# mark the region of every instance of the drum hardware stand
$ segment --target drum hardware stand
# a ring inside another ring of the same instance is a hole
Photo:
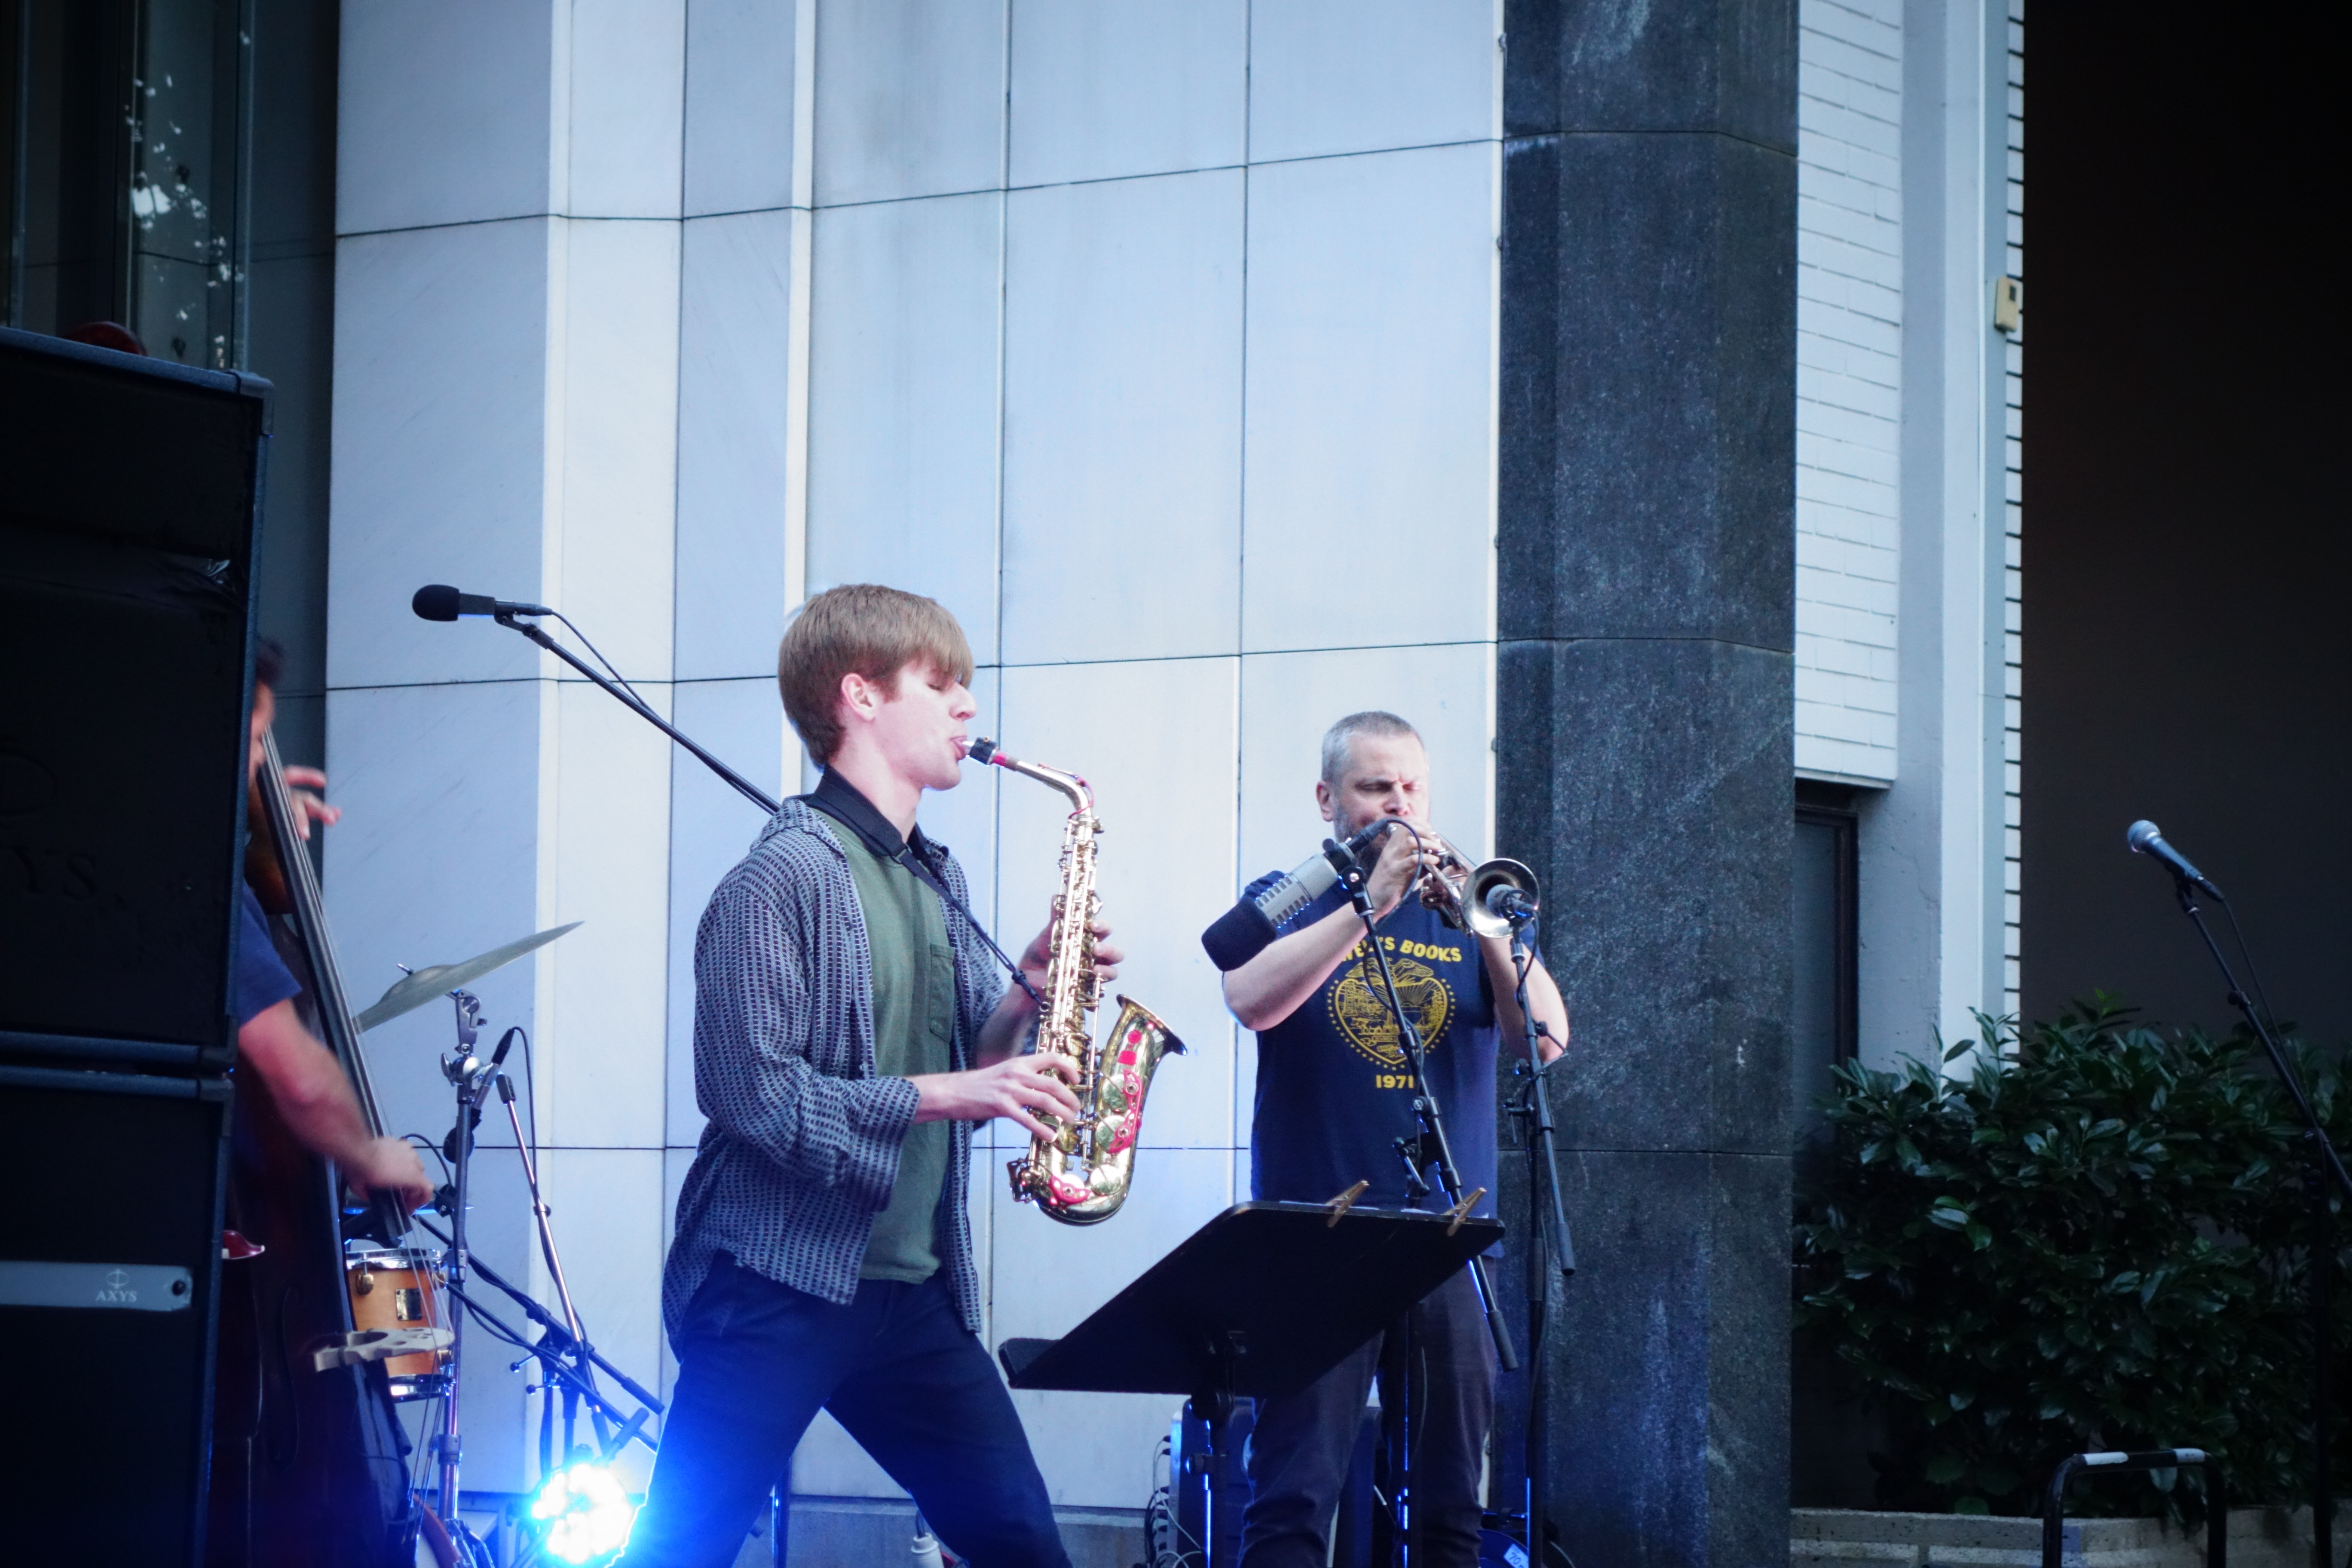
[[[609,1461],[633,1439],[656,1447],[643,1427],[664,1405],[596,1352],[584,1336],[560,1263],[538,1174],[516,1108],[516,1091],[500,1068],[520,1029],[509,1028],[486,1063],[473,1054],[480,1028],[480,1005],[472,993],[451,991],[457,1011],[457,1051],[442,1057],[443,1073],[457,1091],[457,1115],[443,1152],[449,1156],[454,1179],[444,1193],[450,1227],[446,1235],[420,1216],[416,1223],[446,1246],[444,1276],[456,1309],[448,1315],[452,1338],[441,1432],[432,1440],[439,1471],[438,1511],[459,1551],[484,1563],[488,1555],[457,1515],[462,1453],[458,1395],[465,1317],[476,1313],[495,1331],[528,1350],[541,1367],[542,1392],[550,1395],[541,1424],[541,1474],[554,1469],[551,1449],[552,1397],[559,1387],[565,1405],[565,1459],[570,1462],[579,1405],[585,1399],[599,1439],[600,1458]],[[530,1296],[471,1257],[466,1241],[470,1166],[481,1110],[494,1087],[506,1110],[525,1173],[539,1237],[556,1285],[563,1317],[559,1321]],[[492,1313],[465,1289],[469,1275],[476,1275],[519,1303],[542,1331],[535,1342]],[[610,1373],[643,1406],[626,1418],[595,1385],[594,1369]]]
[[[1395,1145],[1405,1163],[1407,1193],[1416,1201],[1431,1191],[1421,1173],[1433,1165],[1448,1207],[1465,1215],[1481,1194],[1465,1194],[1427,1073],[1423,1045],[1409,1013],[1402,1006],[1389,963],[1377,934],[1374,910],[1363,866],[1352,858],[1339,879],[1364,929],[1388,1004],[1414,1076],[1413,1109],[1421,1129],[1418,1137],[1398,1139]],[[1394,1561],[1396,1544],[1403,1544],[1409,1561],[1418,1542],[1412,1513],[1411,1477],[1412,1384],[1415,1361],[1409,1350],[1410,1312],[1405,1315],[1407,1392],[1393,1417],[1387,1409],[1391,1402],[1383,1392],[1383,1425],[1391,1428],[1389,1488],[1378,1517],[1390,1521],[1388,1559]],[[1502,1370],[1517,1371],[1520,1365],[1500,1312],[1482,1253],[1470,1257],[1468,1268]],[[1340,847],[1333,839],[1325,841],[1327,855]]]
[[[1534,956],[1526,939],[1532,915],[1511,916],[1511,950],[1517,983],[1514,994],[1521,1015],[1526,1059],[1514,1069],[1526,1079],[1520,1099],[1507,1109],[1518,1125],[1527,1155],[1528,1204],[1533,1222],[1527,1267],[1530,1341],[1524,1509],[1528,1561],[1540,1568],[1574,1568],[1564,1551],[1550,1537],[1543,1488],[1549,1461],[1549,1392],[1543,1347],[1552,1294],[1551,1264],[1556,1262],[1563,1288],[1577,1268],[1557,1169],[1555,1123],[1546,1093],[1538,1036],[1549,1039],[1549,1032],[1534,1018],[1527,996]]]
[[[467,1265],[467,1227],[469,1166],[480,1110],[516,1032],[509,1031],[487,1064],[473,1054],[479,1029],[480,1006],[474,994],[459,989],[449,994],[456,1006],[457,1053],[442,1055],[442,1071],[456,1091],[457,1115],[446,1148],[453,1168],[449,1209],[451,1228],[443,1268],[450,1295],[463,1307]],[[459,1517],[461,1457],[460,1394],[465,1312],[449,1313],[450,1355],[440,1431],[431,1441],[439,1469],[437,1510],[457,1548],[470,1562],[488,1563],[488,1553]]]
[[[469,1258],[469,1271],[482,1281],[508,1296],[543,1331],[539,1341],[533,1342],[474,1296],[452,1290],[452,1298],[498,1332],[530,1352],[509,1365],[513,1371],[534,1360],[540,1363],[542,1375],[577,1399],[584,1400],[614,1427],[600,1457],[609,1461],[633,1439],[655,1449],[658,1445],[642,1430],[651,1418],[666,1411],[664,1404],[583,1342],[572,1342],[562,1323],[528,1294],[478,1258]],[[615,1379],[643,1408],[628,1416],[567,1360],[575,1354]],[[427,1233],[446,1244],[449,1237],[428,1221],[418,1222]]]

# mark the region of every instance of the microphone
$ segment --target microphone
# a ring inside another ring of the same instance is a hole
[[[2143,818],[2131,825],[2126,835],[2127,845],[2133,852],[2147,856],[2165,865],[2174,875],[2200,889],[2212,898],[2227,902],[2221,891],[2183,856],[2166,842],[2157,824]]]
[[[555,613],[543,605],[499,600],[486,595],[465,594],[450,585],[436,584],[421,586],[412,597],[412,609],[418,617],[431,621],[450,622],[463,616],[490,616],[509,615],[545,616]]]
[[[1219,971],[1227,973],[1244,964],[1276,940],[1281,923],[1333,887],[1346,872],[1357,868],[1357,856],[1392,825],[1394,819],[1383,818],[1353,834],[1344,845],[1327,837],[1319,851],[1254,898],[1244,898],[1203,932],[1201,942]]]
[[[1531,919],[1538,913],[1538,905],[1522,889],[1502,882],[1491,888],[1485,894],[1483,904],[1487,912],[1496,918],[1516,922]]]

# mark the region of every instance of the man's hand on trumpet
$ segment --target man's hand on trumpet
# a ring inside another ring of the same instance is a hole
[[[1439,841],[1430,833],[1422,832],[1419,840],[1401,824],[1382,836],[1371,872],[1367,879],[1367,891],[1373,903],[1376,918],[1385,919],[1402,900],[1406,893],[1421,885],[1424,877],[1436,873]]]

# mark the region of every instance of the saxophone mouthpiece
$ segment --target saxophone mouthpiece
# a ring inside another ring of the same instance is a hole
[[[974,739],[968,748],[966,753],[967,760],[982,764],[990,763],[997,756],[997,745],[993,740],[984,736]]]

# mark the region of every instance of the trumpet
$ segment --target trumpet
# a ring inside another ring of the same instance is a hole
[[[1516,860],[1499,858],[1472,865],[1464,860],[1443,836],[1431,832],[1422,837],[1436,846],[1436,866],[1424,872],[1416,887],[1422,904],[1436,912],[1449,927],[1483,938],[1509,937],[1515,921],[1532,917],[1539,908],[1538,881],[1530,868]]]

